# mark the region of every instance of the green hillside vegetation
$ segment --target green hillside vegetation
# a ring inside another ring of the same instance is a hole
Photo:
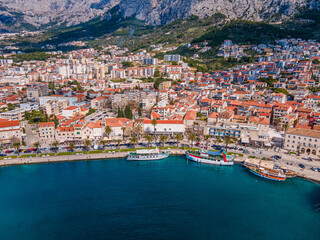
[[[228,22],[225,15],[218,13],[212,16],[201,19],[195,15],[183,20],[177,20],[164,26],[154,27],[145,25],[145,23],[134,18],[124,18],[120,15],[117,7],[115,7],[108,12],[110,17],[107,19],[98,18],[68,28],[64,23],[60,27],[53,28],[42,35],[15,39],[13,42],[5,44],[11,44],[15,43],[25,51],[34,51],[47,44],[51,44],[55,45],[75,40],[80,40],[87,41],[87,47],[97,47],[105,44],[115,44],[121,47],[127,47],[134,52],[138,51],[142,48],[148,48],[151,44],[183,45],[187,43],[199,43],[207,39],[212,49],[205,53],[200,54],[201,58],[211,59],[215,52],[225,39],[229,39],[238,44],[250,44],[273,43],[276,39],[292,37],[299,37],[305,39],[320,39],[320,11],[304,9],[300,9],[298,13],[289,20],[279,24],[270,24],[262,22],[255,22],[239,20]],[[175,52],[185,56],[190,57],[198,51],[181,47]],[[221,59],[215,59],[219,64],[226,65]],[[66,48],[62,50],[71,50]]]
[[[292,30],[286,30],[282,29],[278,26],[269,24],[262,22],[253,22],[241,20],[236,20],[226,25],[221,28],[217,27],[212,28],[209,32],[205,34],[200,37],[193,40],[192,43],[197,43],[205,41],[208,41],[210,46],[214,48],[218,47],[222,44],[224,40],[229,39],[238,44],[242,44],[249,45],[253,44],[270,43],[274,43],[274,40],[289,37],[297,37],[297,34]]]

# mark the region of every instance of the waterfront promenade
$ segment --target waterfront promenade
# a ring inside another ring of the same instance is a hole
[[[128,152],[119,152],[113,151],[115,152],[101,153],[72,155],[47,156],[43,157],[29,157],[31,158],[21,157],[9,159],[4,159],[0,161],[0,167],[15,165],[33,164],[48,163],[66,162],[79,161],[99,160],[108,159],[112,159],[125,158],[128,154]],[[297,160],[294,160],[296,164],[290,165],[283,165],[291,170],[295,171],[298,175],[300,177],[316,182],[320,183],[320,173],[312,171],[308,169],[302,169],[297,166]],[[178,149],[170,149],[172,155],[184,155],[186,150]],[[235,162],[242,163],[247,157],[246,155],[242,157],[238,156],[235,157]],[[316,162],[315,164],[320,167],[320,162]],[[292,162],[289,159],[288,162]]]

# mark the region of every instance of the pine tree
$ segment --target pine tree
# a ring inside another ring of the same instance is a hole
[[[132,110],[131,109],[129,105],[128,104],[125,108],[124,113],[125,117],[131,119],[133,118]]]
[[[124,112],[123,114],[122,108],[121,110],[119,106],[118,109],[118,118],[123,118],[124,116]]]

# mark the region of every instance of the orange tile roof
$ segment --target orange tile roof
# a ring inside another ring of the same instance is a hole
[[[41,122],[43,123],[39,123],[38,127],[40,128],[43,127],[54,127],[54,122]]]

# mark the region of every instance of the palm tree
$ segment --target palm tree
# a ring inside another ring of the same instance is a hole
[[[57,153],[58,145],[59,147],[59,142],[58,141],[54,141],[51,145],[52,145],[55,151],[55,153]]]
[[[216,142],[216,143],[220,143],[221,141],[221,137],[219,136],[215,136]]]
[[[135,149],[135,145],[138,141],[136,137],[133,137],[131,140],[131,144],[132,144],[134,149]]]
[[[156,119],[152,119],[151,124],[153,125],[154,129],[154,137],[155,135],[156,128],[155,128],[157,124],[157,120]]]
[[[37,152],[37,155],[39,153],[38,148],[39,150],[40,143],[39,142],[35,142],[34,144],[33,142],[33,147],[36,148]]]
[[[283,126],[283,130],[286,131],[287,131],[287,130],[289,126],[286,122]]]
[[[18,156],[19,154],[19,152],[21,144],[19,140],[17,140],[13,142],[12,145],[17,151]]]
[[[102,144],[103,152],[105,149],[106,141],[102,139],[100,141],[101,146]]]
[[[237,141],[237,138],[232,137],[228,136],[225,136],[223,140],[224,144],[225,142],[226,152],[228,152],[228,145],[234,143],[238,142]]]
[[[148,143],[148,148],[150,148],[150,142],[152,142],[153,138],[153,136],[151,135],[146,135],[145,138]]]
[[[208,148],[209,140],[211,136],[209,135],[205,135],[206,144],[206,148],[208,151]]]
[[[192,134],[189,135],[188,140],[191,141],[191,148],[193,148],[193,145],[196,138],[196,135],[192,133]]]
[[[175,137],[177,145],[177,148],[179,148],[179,143],[183,138],[181,134],[176,134]]]
[[[74,151],[75,147],[76,147],[74,142],[69,142],[69,147],[72,153]]]
[[[122,127],[121,129],[123,132],[123,142],[124,140],[125,135],[126,127]]]
[[[116,141],[118,145],[118,150],[120,150],[120,145],[122,141],[123,140],[117,139]]]
[[[137,125],[135,131],[136,129],[136,134],[139,141],[140,135],[140,133],[142,129],[141,125]]]
[[[86,139],[84,143],[84,147],[85,147],[88,152],[91,145],[91,141],[88,139]]]
[[[166,140],[167,142],[168,137],[166,135],[162,135],[160,138],[161,143],[162,141],[163,147],[164,147]]]
[[[109,139],[110,134],[112,131],[110,127],[111,126],[106,126],[105,131],[106,134]]]

